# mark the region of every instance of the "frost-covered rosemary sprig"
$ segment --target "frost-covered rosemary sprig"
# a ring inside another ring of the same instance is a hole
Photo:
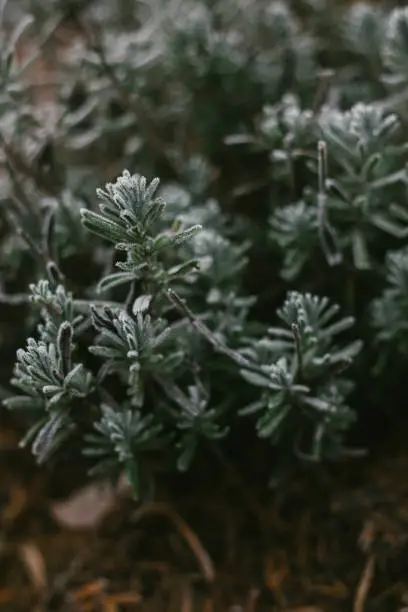
[[[33,452],[40,462],[44,461],[72,429],[75,422],[70,416],[77,400],[84,398],[92,392],[94,383],[92,374],[82,364],[73,362],[73,327],[68,321],[63,321],[59,326],[55,342],[37,341],[33,338],[28,339],[26,349],[20,349],[17,353],[17,358],[12,385],[21,391],[21,395],[13,396],[3,401],[7,408],[34,412],[39,417],[24,439],[23,444],[31,442]]]
[[[362,348],[360,340],[338,348],[335,340],[337,335],[349,329],[354,323],[353,317],[335,320],[339,307],[330,303],[326,298],[291,291],[277,315],[285,326],[270,328],[268,336],[253,343],[245,349],[245,355],[262,366],[263,374],[242,370],[242,374],[248,382],[261,389],[261,396],[240,411],[242,415],[259,414],[256,427],[259,437],[270,439],[274,444],[290,442],[296,454],[314,461],[339,456],[343,453],[342,442],[343,435],[355,418],[353,411],[346,405],[345,400],[352,387],[351,381],[343,378],[342,374]]]
[[[114,244],[116,249],[126,253],[126,262],[116,262],[116,267],[122,270],[104,277],[99,284],[99,291],[105,291],[124,283],[140,281],[152,297],[169,286],[174,281],[187,277],[196,267],[196,260],[190,260],[168,267],[163,260],[163,252],[179,248],[201,230],[200,224],[184,228],[176,226],[161,232],[158,224],[166,205],[163,199],[155,196],[159,185],[159,179],[154,179],[149,185],[145,177],[131,174],[125,170],[115,183],[107,183],[105,190],[98,188],[97,193],[100,199],[100,214],[86,209],[81,210],[83,224],[87,229]]]

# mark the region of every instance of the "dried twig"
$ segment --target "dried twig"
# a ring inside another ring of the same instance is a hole
[[[364,612],[366,602],[369,590],[371,586],[374,574],[375,566],[375,555],[370,555],[367,560],[366,564],[363,571],[356,591],[353,608],[353,612]]]
[[[31,542],[25,542],[19,548],[19,555],[21,560],[25,566],[34,588],[38,592],[44,592],[47,587],[48,583],[45,561],[43,556],[38,546]]]
[[[215,570],[211,558],[198,537],[191,528],[180,516],[177,512],[168,505],[163,503],[155,503],[153,502],[144,504],[137,510],[133,518],[137,522],[146,517],[152,515],[160,515],[168,518],[173,523],[188,545],[195,556],[199,564],[206,581],[210,583],[214,581],[215,575]]]

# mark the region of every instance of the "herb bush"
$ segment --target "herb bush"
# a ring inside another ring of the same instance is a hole
[[[20,444],[29,446],[39,463],[82,457],[92,476],[117,478],[124,471],[137,498],[150,497],[161,474],[216,468],[211,458],[226,457],[251,477],[262,474],[264,486],[299,468],[336,461],[366,451],[384,424],[400,423],[408,342],[408,250],[407,163],[408,9],[359,3],[345,8],[324,0],[269,1],[197,0],[68,3],[29,1],[2,7],[1,94],[2,198],[0,212],[1,319],[0,330],[2,401],[26,431]],[[43,83],[35,70],[40,57],[50,66]],[[391,411],[383,412],[391,391],[395,399]]]

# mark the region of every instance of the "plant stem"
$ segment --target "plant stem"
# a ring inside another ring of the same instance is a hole
[[[198,319],[176,292],[171,289],[167,289],[166,294],[171,303],[175,306],[178,311],[188,318],[191,324],[197,332],[207,340],[213,347],[217,351],[227,356],[239,366],[242,368],[256,372],[266,376],[266,374],[262,367],[249,361],[241,354],[237,351],[231,349],[222,343],[204,323]]]
[[[317,196],[318,218],[318,226],[321,245],[327,261],[330,266],[338,265],[342,260],[342,255],[338,243],[337,237],[333,228],[330,224],[327,218],[326,208],[327,196],[326,190],[327,170],[327,147],[325,141],[319,141],[318,146],[318,192]]]

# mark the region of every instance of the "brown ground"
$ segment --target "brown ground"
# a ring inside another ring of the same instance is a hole
[[[180,488],[171,498],[166,490],[158,491],[157,502],[140,505],[122,494],[99,525],[82,530],[65,527],[55,517],[56,497],[64,498],[62,482],[75,482],[75,467],[67,467],[52,471],[38,470],[20,450],[16,451],[14,431],[3,428],[0,439],[0,611],[116,612],[135,611],[145,612],[235,611],[338,612],[403,611],[408,602],[407,557],[408,516],[407,451],[378,462],[358,460],[336,469],[324,482],[314,475],[294,479],[285,499],[262,494],[233,476],[220,483],[202,483],[192,488]]]

